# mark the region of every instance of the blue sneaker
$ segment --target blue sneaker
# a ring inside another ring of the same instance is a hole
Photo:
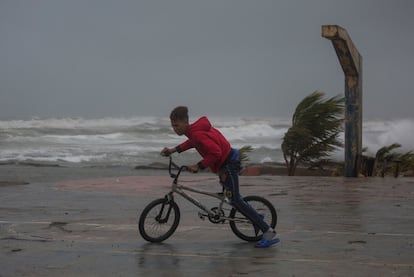
[[[270,246],[279,242],[280,242],[280,239],[276,238],[269,240],[263,238],[254,246],[257,248],[266,248]]]

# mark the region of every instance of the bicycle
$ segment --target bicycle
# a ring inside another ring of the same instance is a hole
[[[243,240],[251,242],[260,240],[262,236],[261,230],[243,215],[231,204],[231,200],[226,197],[226,191],[215,193],[192,188],[178,184],[178,179],[181,173],[188,168],[185,166],[177,166],[173,161],[170,155],[168,170],[171,178],[173,178],[171,189],[164,197],[154,200],[147,205],[142,212],[139,218],[138,225],[141,236],[147,241],[155,243],[161,242],[169,238],[176,230],[179,224],[180,218],[180,210],[174,199],[174,194],[178,194],[200,209],[198,216],[202,219],[208,218],[211,223],[218,224],[223,224],[228,221],[232,231],[238,237]],[[266,199],[260,196],[253,195],[242,198],[255,209],[274,230],[277,223],[277,214],[273,205]],[[219,205],[210,209],[184,191],[210,196],[219,200]],[[226,217],[225,210],[226,205],[231,209]],[[178,169],[177,173],[172,173],[172,166]]]

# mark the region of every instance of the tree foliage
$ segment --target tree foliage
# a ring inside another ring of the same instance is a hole
[[[376,170],[378,175],[378,172],[380,176],[384,177],[387,173],[391,171],[395,171],[395,163],[392,163],[398,161],[400,164],[400,170],[403,171],[409,170],[414,168],[414,153],[411,151],[404,153],[398,153],[393,150],[401,147],[402,145],[398,143],[393,143],[393,144],[380,148],[377,152],[375,157],[376,163]]]
[[[292,119],[292,125],[285,134],[282,143],[282,150],[288,171],[288,175],[294,176],[298,163],[303,162],[311,162],[319,160],[320,158],[328,156],[330,152],[342,146],[342,142],[338,139],[338,135],[343,129],[344,97],[337,96],[324,100],[324,93],[316,91],[303,99],[297,106]]]
[[[379,162],[388,162],[394,160],[399,155],[396,153],[391,151],[393,151],[393,150],[401,147],[402,145],[398,143],[396,143],[386,146],[383,147],[378,150],[376,154],[376,160]]]
[[[242,147],[238,150],[241,163],[245,163],[249,161],[248,153],[249,153],[254,149],[249,145],[247,145]]]

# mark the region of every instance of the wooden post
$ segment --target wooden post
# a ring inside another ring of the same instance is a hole
[[[322,36],[332,41],[333,46],[345,75],[345,162],[345,168],[344,173],[345,177],[357,177],[360,166],[360,160],[362,149],[362,58],[352,41],[346,30],[336,25],[322,25]]]
[[[400,166],[402,161],[400,160],[394,160],[394,163],[396,164],[395,173],[394,171],[394,176],[396,179],[399,175],[400,171]]]

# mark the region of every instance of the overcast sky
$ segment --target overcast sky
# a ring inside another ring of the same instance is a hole
[[[363,57],[363,95],[364,119],[387,119],[413,117],[414,89],[414,1],[410,0],[219,0],[128,0],[35,0],[0,0],[0,120],[40,117],[89,117],[167,116],[175,105],[188,105],[192,114],[243,116],[263,116],[290,117],[299,101],[317,89],[331,97],[344,92],[344,76],[331,42],[321,36],[321,25],[339,25],[346,29]]]

